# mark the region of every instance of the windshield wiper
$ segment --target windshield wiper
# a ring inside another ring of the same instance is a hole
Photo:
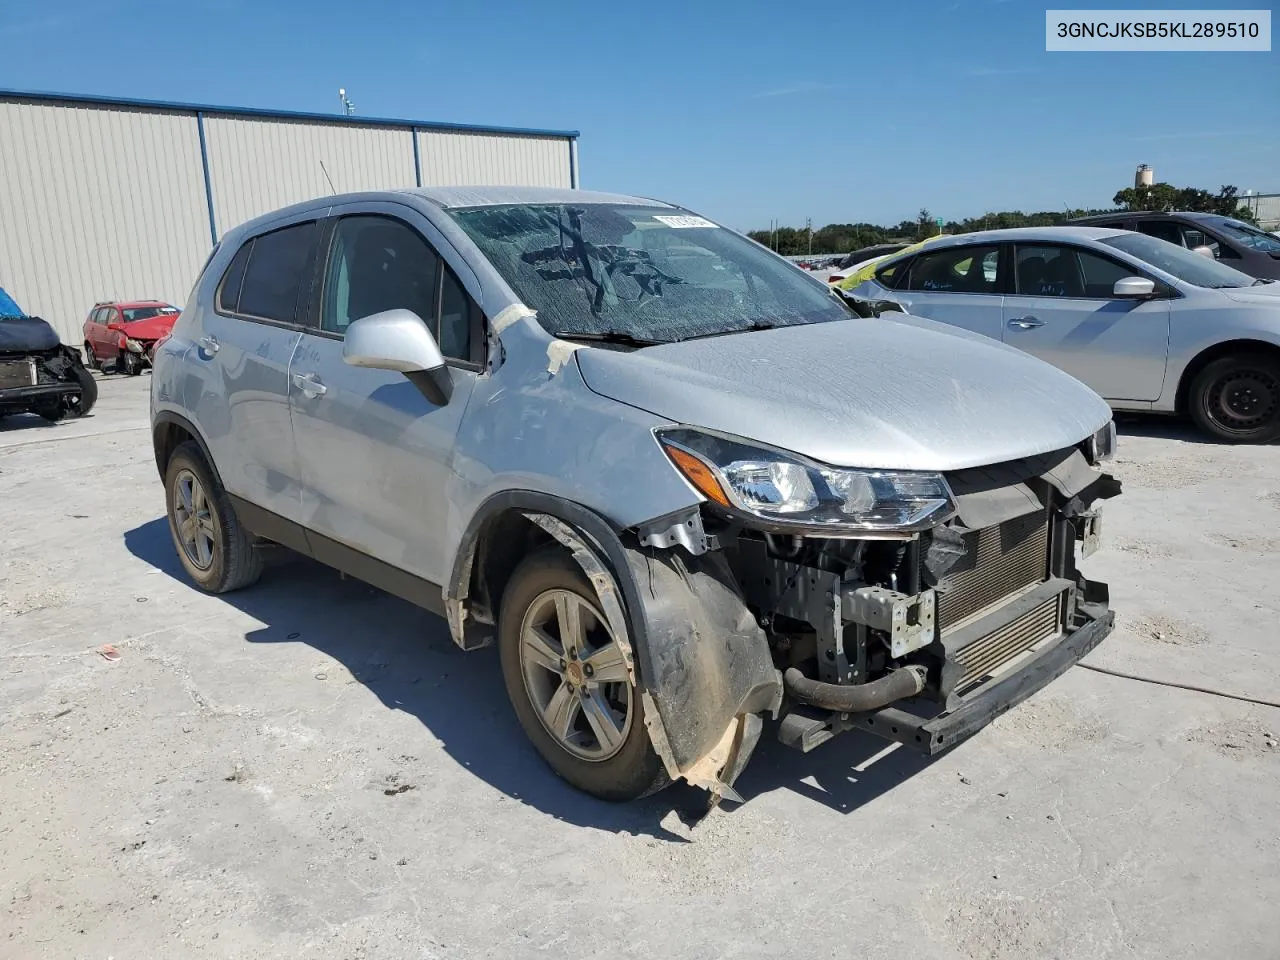
[[[556,331],[555,336],[567,340],[578,340],[592,342],[600,342],[642,347],[664,344],[672,341],[636,337],[629,333],[621,331]]]
[[[1252,285],[1254,286],[1267,284],[1277,282],[1276,280],[1269,278],[1259,278],[1261,279],[1256,279]]]

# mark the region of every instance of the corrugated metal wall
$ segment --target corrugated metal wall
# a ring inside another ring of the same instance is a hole
[[[399,121],[367,122],[238,113],[226,109],[167,104],[136,104],[6,92],[0,95],[0,282],[26,311],[49,319],[66,343],[81,344],[83,320],[96,300],[158,298],[182,305],[212,244],[212,235],[281,206],[334,192],[414,186],[420,172],[423,185],[482,184],[573,186],[571,138],[563,136],[433,129]],[[203,156],[199,139],[202,121],[206,142]],[[421,168],[415,171],[415,139]]]
[[[345,123],[323,124],[309,122],[207,115],[204,122],[215,217],[219,233],[250,219],[289,204],[336,192],[414,187],[415,180],[412,132],[408,127],[361,126]]]
[[[451,185],[486,185],[490,184],[571,187],[570,140],[546,137],[510,137],[479,133],[418,129],[421,181],[424,186]]]
[[[182,303],[211,245],[195,116],[124,109],[0,100],[0,283],[27,312],[50,319],[65,342],[77,345],[83,340],[81,326],[94,301],[116,298],[160,298]]]

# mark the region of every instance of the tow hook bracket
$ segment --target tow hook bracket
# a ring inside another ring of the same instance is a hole
[[[1093,554],[1101,546],[1102,519],[1100,510],[1095,509],[1080,514],[1072,520],[1076,528],[1077,539],[1081,542],[1081,558],[1086,558]]]
[[[935,593],[931,588],[911,597],[885,588],[865,586],[843,592],[844,614],[847,619],[887,634],[890,642],[891,655],[896,658],[929,645],[934,639],[936,604]]]

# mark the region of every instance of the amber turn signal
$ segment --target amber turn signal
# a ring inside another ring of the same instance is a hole
[[[698,457],[680,448],[664,443],[662,447],[678,469],[695,488],[710,500],[726,507],[731,507],[731,502],[711,469]]]

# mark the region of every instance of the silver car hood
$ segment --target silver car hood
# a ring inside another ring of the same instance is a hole
[[[1227,288],[1222,291],[1229,299],[1237,302],[1249,304],[1264,304],[1270,306],[1280,305],[1280,282],[1273,282],[1264,284],[1235,288]]]
[[[1044,362],[985,337],[916,317],[857,319],[730,335],[623,352],[591,347],[574,352],[584,379],[592,391],[676,422],[748,438],[832,465],[945,471],[1001,462],[1068,447],[1090,436],[1111,417],[1109,406],[1087,386]]]

